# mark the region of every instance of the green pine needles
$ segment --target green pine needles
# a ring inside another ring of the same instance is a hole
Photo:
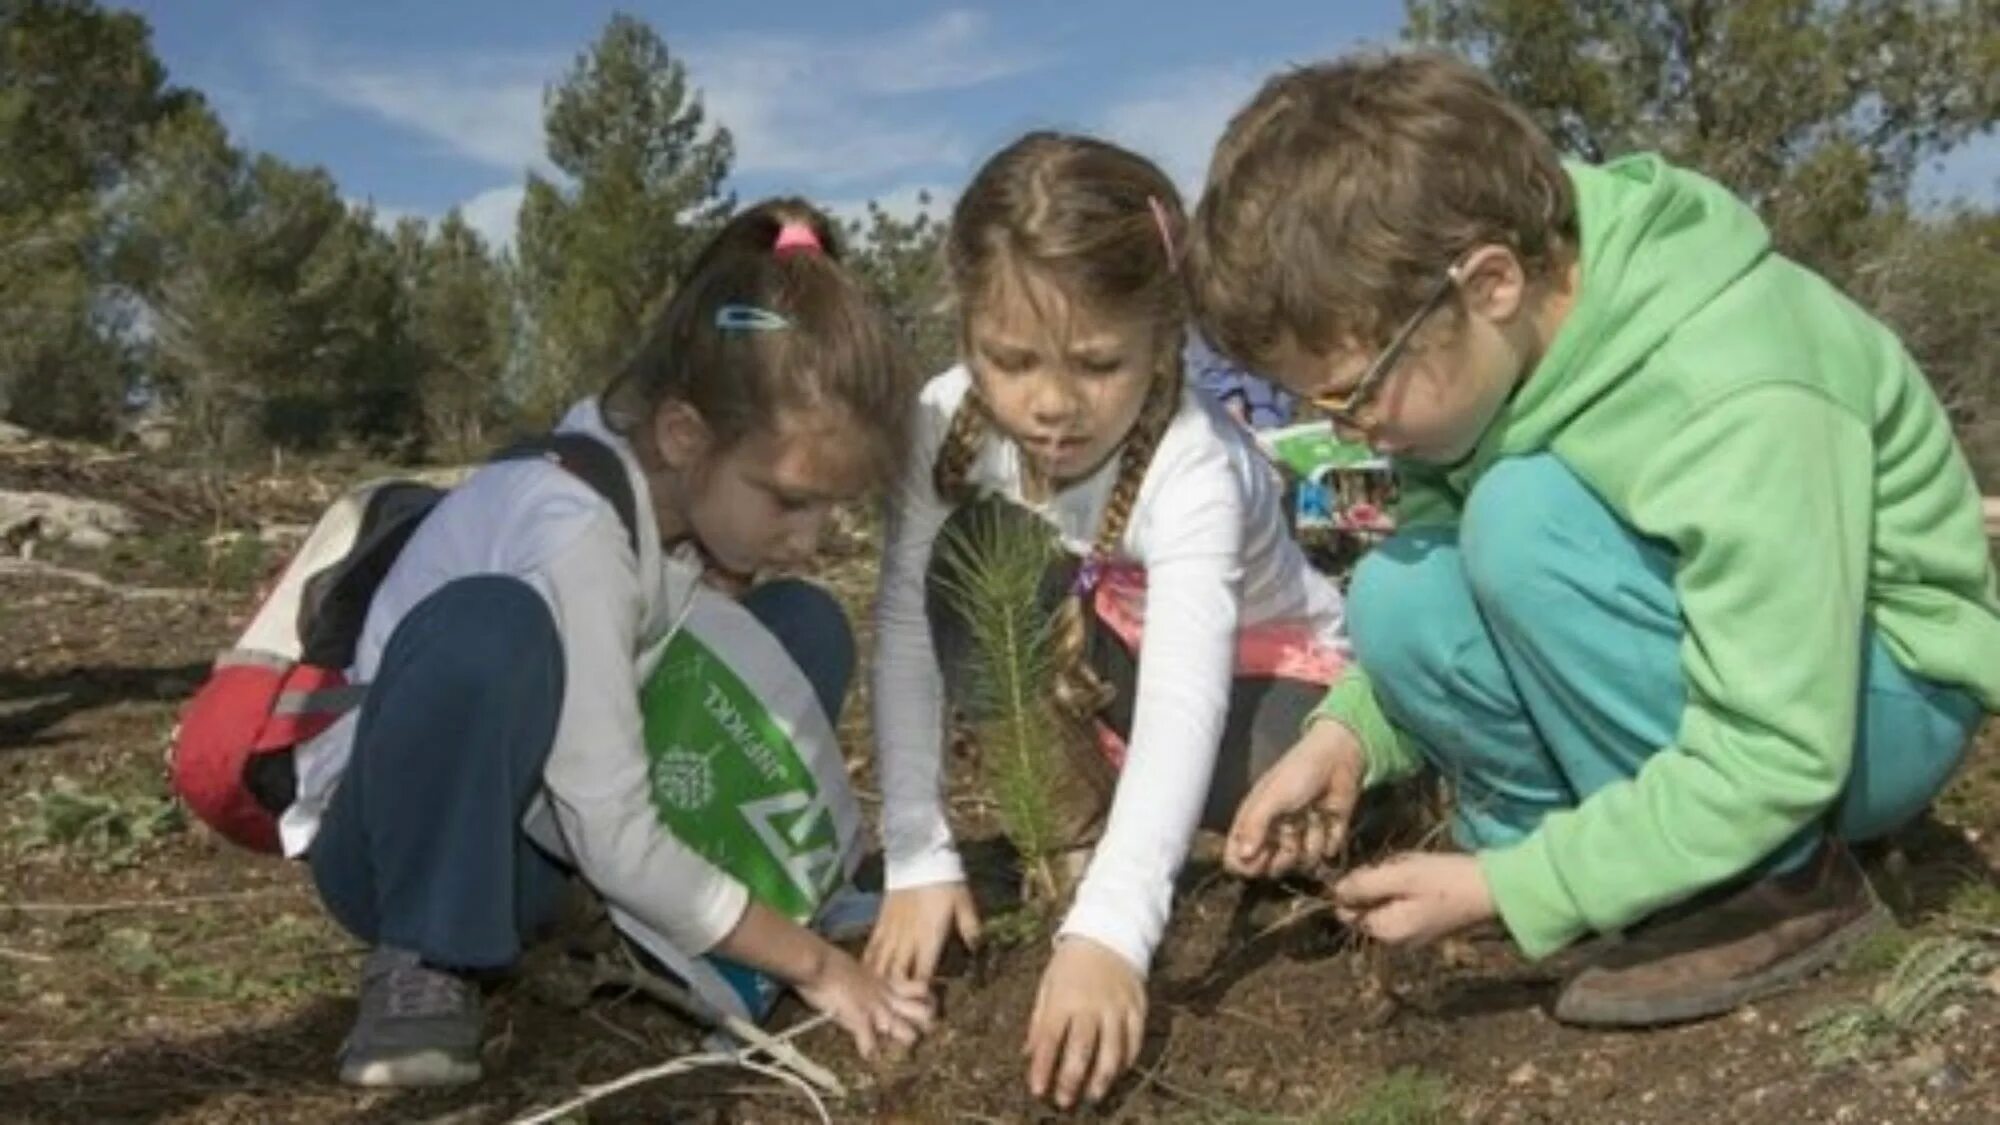
[[[943,575],[939,583],[965,623],[971,639],[970,665],[962,678],[968,698],[953,700],[974,729],[984,780],[996,802],[1003,829],[1020,854],[1029,899],[1051,902],[1060,894],[1057,857],[1068,842],[1062,812],[1067,774],[1066,744],[1074,735],[1054,706],[1053,615],[1040,602],[1041,583],[1058,549],[1029,521],[1007,520],[996,507],[983,507],[970,512],[964,524],[948,528],[938,541]]]

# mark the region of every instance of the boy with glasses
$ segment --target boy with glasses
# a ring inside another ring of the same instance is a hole
[[[1299,743],[1240,806],[1227,857],[1238,872],[1265,876],[1334,855],[1362,789],[1431,766],[1453,784],[1455,854],[1406,855],[1347,874],[1334,888],[1341,917],[1382,941],[1427,941],[1496,917],[1527,955],[1540,958],[1592,933],[1622,933],[1562,989],[1556,1016],[1588,1026],[1651,1024],[1717,1014],[1826,965],[1881,920],[1882,910],[1845,845],[1884,835],[1921,812],[1961,762],[1982,714],[2000,704],[2000,606],[1973,479],[1938,400],[1895,336],[1821,278],[1774,251],[1756,215],[1719,185],[1646,154],[1595,167],[1561,161],[1548,138],[1477,70],[1442,55],[1415,53],[1345,59],[1277,76],[1234,119],[1220,144],[1193,228],[1185,267],[1202,330],[1225,354],[1272,376],[1394,461],[1402,485],[1399,532],[1358,568],[1348,603],[1358,667],[1336,684]]]

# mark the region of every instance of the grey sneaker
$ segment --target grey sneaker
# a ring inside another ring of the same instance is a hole
[[[482,1006],[476,983],[459,975],[426,966],[414,952],[384,946],[373,950],[364,963],[358,1017],[340,1052],[340,1078],[346,1084],[369,1087],[451,1086],[474,1082],[481,1077]]]

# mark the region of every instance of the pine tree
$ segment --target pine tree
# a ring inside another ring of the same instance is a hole
[[[0,3],[0,414],[36,429],[93,437],[108,436],[118,419],[136,367],[130,325],[135,307],[121,296],[110,270],[117,230],[104,211],[104,195],[120,182],[146,128],[166,114],[200,101],[191,93],[168,88],[143,17],[104,11],[85,0],[5,0]]]
[[[422,413],[424,430],[436,451],[455,459],[468,459],[486,451],[493,430],[505,424],[509,411],[502,380],[512,336],[506,280],[501,265],[492,258],[483,241],[454,208],[438,226],[433,238],[423,248],[412,296],[412,328],[422,356]]]
[[[519,275],[528,328],[532,334],[531,409],[550,417],[571,400],[599,388],[639,344],[649,316],[669,297],[672,284],[734,205],[721,188],[734,156],[728,131],[708,128],[699,96],[689,85],[684,66],[646,23],[624,14],[614,16],[593,46],[579,56],[565,78],[544,95],[548,156],[568,181],[561,184],[531,174],[519,222]]]
[[[868,203],[866,220],[848,222],[849,262],[902,332],[920,371],[932,373],[950,366],[957,353],[956,329],[947,304],[948,293],[942,253],[943,223],[932,216],[929,193],[919,193],[917,213],[910,219],[897,218],[874,201]]]

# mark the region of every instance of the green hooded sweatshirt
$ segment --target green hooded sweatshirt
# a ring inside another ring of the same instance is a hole
[[[1545,354],[1464,462],[1449,469],[1400,464],[1402,525],[1455,524],[1473,484],[1498,458],[1552,451],[1631,527],[1678,550],[1675,584],[1688,636],[1681,649],[1687,699],[1676,742],[1651,758],[1639,777],[1600,789],[1575,809],[1553,813],[1523,842],[1479,856],[1503,921],[1527,954],[1541,957],[1589,931],[1612,931],[1749,868],[1836,801],[1848,777],[1855,738],[1864,613],[1903,668],[1933,681],[1966,687],[1990,710],[2000,708],[2000,606],[1975,483],[1938,400],[1895,336],[1817,275],[1774,252],[1761,221],[1722,186],[1649,155],[1597,167],[1570,165],[1579,205],[1581,281],[1576,302]],[[1370,784],[1414,772],[1421,759],[1381,713],[1363,670],[1338,682],[1320,712],[1353,727],[1364,745]]]

